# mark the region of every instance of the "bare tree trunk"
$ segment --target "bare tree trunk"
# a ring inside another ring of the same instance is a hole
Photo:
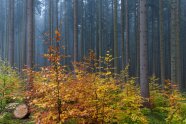
[[[83,35],[84,37],[83,33],[84,21],[83,15],[84,17],[84,9],[83,5],[84,7],[83,3],[84,4],[83,0],[81,0],[80,4],[81,6],[81,25],[80,38],[80,50],[79,55],[80,53],[80,59],[83,59],[84,55],[83,50]]]
[[[141,90],[141,94],[143,98],[149,98],[149,91],[148,74],[148,62],[147,53],[148,55],[147,46],[147,0],[140,0],[140,82]]]
[[[121,45],[122,51],[122,68],[123,70],[125,66],[125,62],[123,61],[125,61],[124,56],[125,52],[124,51],[124,24],[125,26],[124,21],[124,14],[125,16],[124,11],[124,0],[121,0],[121,43],[122,47]]]
[[[74,3],[74,61],[75,63],[78,59],[78,12],[77,14],[78,8],[78,0],[74,0],[73,3],[74,1],[73,5]]]
[[[128,14],[129,14],[128,11],[128,0],[126,0],[126,65],[130,64],[129,63],[129,24],[128,19],[129,21]]]
[[[0,20],[0,28],[3,29],[3,30],[1,30],[0,31],[0,59],[2,59],[2,55],[3,43],[3,31],[4,30],[3,26],[3,20]],[[0,9],[1,13],[0,12],[0,17],[4,17],[3,16],[2,12],[4,12],[3,9],[4,2],[3,1],[0,5]]]
[[[52,0],[48,0],[48,5],[49,3],[48,7],[49,13],[49,41],[50,41],[49,45],[53,45],[53,41],[52,43],[54,37],[53,36],[54,31],[52,30],[54,30],[53,27],[54,27],[53,24],[54,23],[53,12],[54,7],[53,6],[53,1]]]
[[[180,13],[179,15],[180,11],[179,9],[180,7],[180,0],[175,1],[177,2],[176,5],[176,58],[177,56],[176,61],[176,82],[180,87],[181,90],[181,76],[182,78],[181,73],[181,64],[182,66],[181,62],[180,47]]]
[[[161,79],[161,84],[164,85],[165,75],[164,59],[164,38],[163,40],[164,36],[163,38],[164,33],[163,28],[163,0],[160,0],[159,3],[159,23],[160,23],[159,27],[160,25],[159,29],[160,41],[160,65]]]
[[[99,37],[98,35],[99,43],[98,41],[99,50],[98,55],[99,53],[99,57],[102,56],[102,1],[101,0],[97,0],[99,1],[98,4],[98,33]]]
[[[117,0],[114,0],[114,16],[113,14],[114,20],[114,72],[117,73],[118,73],[118,33],[117,18],[117,3],[118,5]]]
[[[176,10],[176,1],[178,0],[171,0],[171,32],[170,36],[171,34],[171,40],[170,38],[171,42],[170,40],[171,43],[170,48],[171,46],[170,50],[171,48],[171,81],[174,83],[176,83],[176,39],[177,41],[176,36],[176,13],[177,15]]]
[[[15,65],[14,64],[14,0],[10,0],[8,1],[9,3],[9,15],[8,13],[9,19],[9,32],[8,30],[9,34],[8,32],[9,47],[9,51],[8,54],[9,52],[8,59],[8,60],[11,66]]]
[[[136,61],[137,59],[136,64],[136,69],[137,83],[139,86],[140,82],[140,78],[139,80],[140,76],[140,44],[139,46],[140,42],[140,35],[139,37],[140,33],[139,34],[140,29],[139,31],[140,24],[139,21],[140,23],[139,13],[139,9],[140,7],[139,6],[140,0],[137,0],[136,3],[136,10],[137,8],[136,13],[136,19],[137,17],[136,22],[136,27],[137,25],[136,30],[136,46],[137,44],[136,49]]]
[[[27,64],[28,68],[32,68],[33,66],[33,61],[34,49],[33,51],[34,45],[34,0],[27,0]]]

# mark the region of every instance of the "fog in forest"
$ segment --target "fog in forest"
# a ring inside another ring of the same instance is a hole
[[[3,66],[13,68],[12,72],[16,71],[20,77],[26,80],[26,90],[32,89],[36,96],[41,96],[36,93],[40,92],[33,88],[35,85],[38,89],[44,89],[41,84],[36,85],[32,82],[41,82],[46,80],[49,82],[57,82],[58,101],[62,102],[64,98],[59,98],[61,82],[79,79],[83,82],[95,80],[95,82],[109,82],[113,82],[117,83],[111,89],[119,85],[121,92],[125,86],[120,86],[121,82],[128,82],[132,81],[135,86],[139,87],[139,92],[141,97],[147,99],[151,99],[153,93],[151,88],[156,84],[162,89],[176,86],[176,91],[183,93],[186,89],[186,34],[186,0],[0,0],[0,88],[4,92],[2,82],[6,82],[2,75],[11,76]],[[52,119],[56,124],[60,122],[67,124],[71,122],[70,117],[73,124],[86,123],[99,124],[110,123],[130,123],[130,121],[121,121],[118,114],[116,118],[120,121],[114,122],[115,116],[107,114],[113,109],[108,107],[108,112],[104,117],[99,117],[104,114],[97,110],[101,105],[96,106],[97,114],[89,115],[92,109],[84,109],[90,107],[81,101],[80,104],[84,106],[79,110],[78,106],[66,119],[62,114],[63,110],[59,110],[66,103],[57,103],[58,111],[58,117]],[[180,121],[171,121],[175,118],[168,114],[161,123],[177,123]],[[147,123],[142,116],[141,119],[132,119],[131,123]],[[81,85],[91,92],[97,92],[91,89],[94,83],[90,85],[86,84]],[[148,100],[141,102],[147,108],[154,106]],[[54,123],[45,118],[41,119],[41,124],[49,123]],[[8,102],[1,101],[1,97],[5,94],[0,92],[1,110],[3,110],[3,104]],[[65,87],[70,90],[74,87],[81,87],[72,83],[73,84]],[[72,101],[76,98],[67,101],[73,105],[78,101]],[[48,98],[44,98],[40,102],[47,102]],[[46,77],[52,72],[54,77]],[[186,124],[186,116],[181,120]],[[98,85],[108,87],[105,83]],[[79,92],[79,90],[75,88],[73,92]],[[46,88],[47,93],[52,90]],[[34,73],[30,72],[29,69],[33,69]],[[113,120],[106,119],[104,118],[113,118]],[[98,75],[99,79],[93,77]],[[80,117],[86,121],[79,120]],[[40,119],[44,116],[41,113]],[[86,114],[81,113],[81,109]],[[48,112],[43,111],[44,115]],[[72,92],[66,94],[71,94],[73,98]],[[87,75],[82,76],[85,72]],[[29,87],[31,83],[33,87]],[[135,88],[131,86],[129,89]],[[64,95],[68,91],[64,91]],[[62,117],[65,120],[61,121]],[[46,96],[51,98],[53,96]],[[166,113],[173,112],[173,110]],[[122,106],[120,109],[123,110]]]

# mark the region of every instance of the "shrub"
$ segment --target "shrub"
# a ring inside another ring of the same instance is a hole
[[[57,61],[59,65],[57,66],[59,70],[56,76],[55,63],[51,63],[51,65],[46,67],[41,68],[41,70],[33,73],[34,77],[33,81],[33,85],[30,96],[32,97],[31,105],[34,105],[33,112],[34,112],[33,116],[36,122],[47,123],[68,123],[72,122],[81,123],[148,123],[145,117],[142,113],[140,108],[142,105],[142,99],[137,88],[134,83],[136,81],[132,78],[128,79],[128,83],[121,82],[123,80],[118,80],[112,72],[112,69],[110,65],[113,59],[107,52],[106,57],[102,57],[99,61],[95,59],[94,53],[91,50],[88,58],[84,58],[84,62],[74,63],[74,71],[66,73],[64,66],[60,65],[60,62]],[[102,62],[101,67],[97,65],[100,61]],[[60,109],[59,106],[59,98],[60,100]],[[51,59],[56,62],[52,57]],[[52,55],[55,56],[55,54]]]
[[[16,100],[21,100],[22,91],[21,90],[21,86],[22,80],[20,78],[18,73],[10,66],[9,66],[7,62],[0,60],[0,111],[4,111],[5,107],[8,103],[18,101]]]
[[[150,111],[147,115],[149,119],[149,122],[153,124],[154,123],[184,123],[186,117],[185,114],[186,114],[185,107],[186,107],[184,102],[185,98],[182,95],[178,90],[176,85],[173,84],[168,80],[165,81],[165,85],[163,87],[159,85],[158,84],[158,80],[155,76],[151,77],[149,81],[150,83],[150,100],[151,106]]]

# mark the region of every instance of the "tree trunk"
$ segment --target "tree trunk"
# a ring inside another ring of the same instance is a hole
[[[84,4],[83,0],[81,0],[81,26],[80,39],[80,59],[83,59],[84,55],[84,50],[83,52],[84,45],[82,44],[84,44],[83,40],[84,42],[84,36],[83,32],[84,28]]]
[[[137,83],[139,86],[140,82],[140,36],[138,35],[140,35],[139,31],[140,31],[139,27],[140,29],[140,22],[139,13],[139,9],[140,7],[139,6],[140,0],[137,0],[136,3],[137,4],[136,7],[137,8],[136,13],[136,46],[137,44],[136,49],[136,71]]]
[[[27,0],[27,64],[28,68],[32,68],[33,66],[33,55],[34,51],[33,49],[34,45],[33,47],[34,43],[34,0]]]
[[[159,24],[160,22],[159,27],[160,42],[160,65],[161,79],[161,84],[164,85],[165,75],[164,59],[164,39],[163,35],[164,37],[163,24],[163,0],[160,0],[159,3]]]
[[[129,22],[128,13],[129,15],[128,10],[128,0],[126,0],[126,65],[130,64],[129,63],[129,23],[128,20]]]
[[[170,48],[171,46],[170,50],[171,48],[171,79],[172,83],[177,83],[176,76],[176,40],[177,42],[176,33],[177,35],[176,28],[176,13],[177,15],[176,10],[176,1],[178,0],[171,0],[171,32],[170,36],[171,34],[171,40],[170,38],[171,42],[170,40],[171,43]]]
[[[78,14],[77,16],[78,12],[77,14],[78,8],[78,0],[74,0],[73,3],[74,1],[73,5],[74,3],[74,61],[75,63],[78,59]]]
[[[182,78],[181,73],[181,62],[180,47],[180,9],[179,11],[180,7],[180,0],[175,1],[177,2],[176,5],[176,58],[177,56],[176,61],[176,81],[177,83],[180,87],[181,90],[181,84],[182,86],[181,81],[181,76]]]
[[[53,39],[53,31],[54,33],[53,29],[54,31],[53,26],[53,1],[52,0],[48,0],[48,5],[49,3],[48,7],[49,13],[49,41],[50,41],[49,45],[53,45],[53,41],[52,43]]]
[[[27,0],[26,3],[27,1],[27,6],[26,4],[27,10],[27,28],[26,26],[27,32],[26,30],[27,36],[27,60],[26,58],[27,62],[27,68],[33,69],[31,68],[33,68],[34,60],[33,62],[34,58],[33,60],[34,54],[34,26],[35,28],[34,23],[34,0]],[[30,90],[31,88],[32,80],[32,76],[31,74],[28,78],[27,85],[27,90]]]
[[[124,56],[125,52],[124,51],[124,25],[125,27],[124,20],[124,14],[125,16],[124,11],[124,0],[121,0],[121,43],[122,47],[121,45],[122,51],[122,68],[123,70],[125,66],[125,62],[123,61],[125,61]]]
[[[99,34],[98,39],[99,39],[98,43],[99,49],[98,47],[99,51],[98,49],[99,52],[98,53],[100,58],[102,55],[102,1],[100,0],[98,0],[98,36]],[[99,65],[101,66],[100,62]]]
[[[9,50],[8,54],[9,52],[8,60],[11,66],[15,65],[14,64],[14,0],[9,0],[9,15],[8,13],[9,19],[9,31],[7,32],[9,32],[8,36],[9,44]]]
[[[149,91],[148,74],[148,62],[147,53],[148,55],[147,46],[147,0],[140,0],[140,82],[141,90],[141,94],[143,98],[149,98]]]
[[[118,33],[117,18],[117,3],[118,5],[117,0],[114,0],[114,16],[113,14],[114,20],[114,72],[117,73],[118,73]]]

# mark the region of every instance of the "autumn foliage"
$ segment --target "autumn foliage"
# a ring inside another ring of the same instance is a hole
[[[29,95],[32,99],[30,103],[32,107],[33,116],[36,122],[48,124],[65,123],[69,123],[74,120],[77,123],[111,123],[128,122],[143,123],[147,123],[147,119],[143,115],[140,109],[142,105],[142,99],[139,93],[139,89],[136,89],[134,82],[132,79],[127,83],[119,79],[115,78],[115,76],[112,72],[111,64],[113,59],[111,55],[107,52],[106,56],[96,60],[95,54],[91,50],[88,58],[84,58],[82,62],[73,63],[74,71],[66,71],[68,67],[61,65],[66,56],[60,53],[60,46],[55,45],[49,47],[49,53],[44,55],[49,61],[50,65],[46,67],[42,67],[39,71],[35,72],[31,72],[34,78],[33,81],[33,86],[31,91]],[[56,31],[56,44],[60,39],[60,35],[58,31]]]
[[[61,64],[62,62],[67,56],[61,53],[63,47],[59,46],[60,34],[57,30],[56,33],[54,45],[49,47],[48,54],[43,55],[50,61],[50,65],[45,67],[41,67],[39,71],[29,71],[28,74],[32,72],[33,78],[33,85],[31,90],[28,94],[31,99],[30,104],[33,118],[36,123],[47,124],[67,123],[88,124],[102,124],[107,123],[112,124],[116,123],[120,124],[129,123],[143,124],[150,123],[154,121],[161,123],[184,122],[184,118],[180,115],[186,113],[181,109],[186,107],[182,102],[184,100],[182,95],[174,88],[168,80],[163,90],[157,83],[157,79],[153,77],[149,80],[151,87],[150,86],[151,96],[149,100],[150,104],[150,108],[143,108],[143,99],[140,94],[140,88],[136,84],[136,78],[128,76],[128,66],[119,74],[114,74],[112,66],[113,57],[108,50],[104,58],[103,56],[97,59],[93,51],[90,50],[88,57],[84,58],[82,62],[77,62],[73,63],[73,68],[70,72],[67,66]],[[161,114],[155,120],[153,117],[157,116],[156,113]]]
[[[24,102],[28,103],[29,111],[31,114],[30,118],[34,123],[45,124],[120,124],[153,124],[157,123],[159,124],[163,123],[167,124],[186,123],[186,107],[185,98],[182,93],[179,92],[177,85],[175,85],[168,80],[166,80],[164,86],[159,86],[157,78],[153,76],[149,78],[150,89],[150,98],[148,99],[149,107],[147,108],[143,107],[144,100],[141,96],[139,87],[137,81],[137,77],[129,77],[128,70],[129,66],[126,66],[124,70],[122,70],[120,74],[115,74],[112,65],[114,59],[108,50],[105,56],[97,59],[95,53],[91,50],[89,51],[89,55],[79,62],[72,63],[72,67],[67,66],[62,64],[68,55],[64,55],[62,52],[65,46],[59,46],[60,40],[62,40],[60,32],[55,30],[55,41],[51,42],[52,46],[49,46],[48,53],[43,55],[51,63],[47,66],[41,67],[40,70],[26,69],[23,71],[28,75],[25,75],[25,82],[30,82],[29,91],[21,82],[23,81],[17,72],[4,61],[0,61],[0,110],[0,115],[5,112],[9,103],[15,102],[19,104]],[[9,114],[0,119],[0,123],[4,123],[15,122]],[[27,89],[24,94],[22,89]],[[8,117],[10,121],[6,121]],[[16,122],[20,124],[20,121]]]

